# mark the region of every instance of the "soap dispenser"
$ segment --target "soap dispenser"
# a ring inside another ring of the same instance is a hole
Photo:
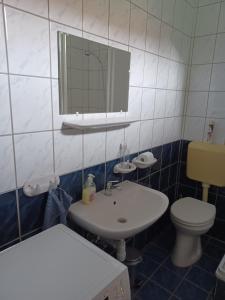
[[[96,186],[94,182],[94,180],[95,176],[92,174],[88,174],[87,180],[86,181],[83,187],[82,196],[82,202],[87,205],[91,203],[95,198],[96,190]]]

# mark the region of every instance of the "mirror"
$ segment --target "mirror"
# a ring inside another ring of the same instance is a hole
[[[93,113],[115,112],[128,111],[129,69],[130,71],[130,53],[113,47],[111,47],[66,33],[58,32],[59,58],[59,81],[60,103],[60,114]]]

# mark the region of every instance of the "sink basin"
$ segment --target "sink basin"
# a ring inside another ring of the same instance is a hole
[[[160,192],[143,186],[129,181],[125,181],[120,184],[120,188],[114,189],[111,196],[106,196],[103,191],[96,193],[96,199],[89,205],[85,205],[80,201],[77,202],[71,205],[69,212],[70,216],[74,222],[83,228],[105,239],[118,240],[124,239],[135,235],[148,227],[159,219],[163,215],[167,208],[169,202],[167,196]]]

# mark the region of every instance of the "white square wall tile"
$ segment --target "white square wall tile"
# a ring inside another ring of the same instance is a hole
[[[209,101],[208,105],[207,114],[208,117],[221,118],[225,118],[225,92],[210,92],[209,95]],[[224,135],[225,137],[225,134]]]
[[[125,135],[125,131],[124,129],[120,129],[112,130],[108,129],[107,131],[106,144],[106,161],[112,160],[120,157],[121,156],[120,149],[120,144],[122,144],[124,143]]]
[[[175,116],[176,106],[176,91],[171,90],[167,90],[166,95],[165,112],[165,117],[170,117]]]
[[[184,8],[184,15],[183,30],[186,34],[190,36],[192,35],[193,27],[193,26],[195,22],[194,10],[187,1],[185,1]]]
[[[143,88],[142,97],[142,101],[141,118],[142,120],[147,119],[153,119],[154,114],[155,98],[155,93],[156,93],[155,89],[145,88]]]
[[[63,121],[64,122],[70,122],[76,120],[80,120],[82,119],[82,115],[77,116],[73,114],[69,115],[69,114],[64,115],[60,115],[59,112],[59,95],[58,80],[54,79],[52,81],[52,96],[53,114],[53,127],[56,131],[57,128],[58,130],[62,128]]]
[[[211,82],[210,86],[210,90],[213,91],[225,91],[225,63],[221,63],[219,64],[215,64],[213,65],[212,74]]]
[[[49,16],[52,20],[80,29],[82,28],[82,0],[63,0],[65,1],[57,0],[49,0]]]
[[[164,121],[164,143],[169,143],[173,141],[173,137],[174,125],[174,118],[166,118]]]
[[[140,151],[146,150],[151,148],[152,147],[152,143],[153,125],[153,120],[146,120],[141,122],[140,131]]]
[[[153,53],[158,54],[159,50],[160,36],[160,32],[161,22],[156,18],[154,16],[148,15],[147,22],[146,42],[146,50]]]
[[[185,92],[183,91],[177,91],[176,94],[176,104],[174,114],[175,116],[179,116],[179,117],[183,115],[184,114],[185,98]]]
[[[139,151],[139,146],[140,128],[140,122],[134,122],[136,123],[131,123],[131,125],[129,127],[125,128],[125,141],[127,145],[127,154],[131,154]]]
[[[175,0],[163,0],[162,18],[162,20],[170,25],[173,25],[174,21],[174,12],[175,4]]]
[[[182,54],[182,42],[183,34],[175,29],[174,29],[171,36],[171,59],[173,59],[177,61],[183,61]]]
[[[8,53],[9,61],[9,71],[12,73],[27,75],[32,75],[43,76],[50,77],[50,67],[49,44],[49,28],[48,21],[39,17],[13,9],[9,7],[5,7],[7,30]]]
[[[158,56],[146,52],[145,55],[144,75],[143,85],[144,87],[148,87],[155,88],[156,86],[157,73],[158,63]]]
[[[7,72],[7,66],[6,53],[5,40],[4,27],[2,11],[2,6],[0,3],[0,72]]]
[[[181,138],[182,120],[182,118],[176,117],[174,118],[168,118],[164,119],[164,143],[170,143],[177,140]]]
[[[218,32],[225,32],[225,2],[222,2],[221,4],[221,8],[220,15],[219,19]]]
[[[163,0],[148,0],[148,9],[149,13],[159,18],[161,18],[162,12],[162,4]]]
[[[130,3],[129,3],[125,0],[110,0],[110,6],[109,27],[109,37],[110,39],[118,41],[125,44],[128,44],[129,38],[129,31],[130,11]]]
[[[0,193],[3,193],[10,190],[15,189],[16,185],[15,180],[15,175],[14,160],[13,149],[12,136],[1,136],[0,139],[0,171],[1,175],[0,186]]]
[[[177,88],[178,82],[178,77],[179,63],[172,61],[170,61],[169,63],[169,67],[168,84],[168,88],[174,90],[178,89]]]
[[[0,125],[1,123],[0,130],[0,135],[6,134],[10,134],[12,130],[11,129],[11,119],[10,106],[9,93],[8,80],[8,76],[3,74],[0,74],[0,108],[1,106],[0,115]]]
[[[137,119],[140,119],[141,109],[141,104],[142,92],[142,88],[134,87],[130,87],[129,89],[129,93],[128,110],[128,115],[129,117],[133,117]]]
[[[216,63],[225,62],[225,34],[218,34],[217,37],[216,41],[216,45],[214,57],[214,62]]]
[[[190,116],[198,116],[205,117],[206,115],[207,106],[208,96],[208,92],[190,92],[188,96],[187,107],[187,109],[186,114]]]
[[[51,63],[52,73],[52,77],[57,78],[58,78],[58,45],[57,32],[59,31],[74,35],[75,36],[82,37],[82,31],[77,29],[76,29],[66,26],[54,22],[50,22],[50,33],[51,53]]]
[[[218,2],[218,0],[199,0],[198,5],[199,6],[204,6],[210,4],[212,4]]]
[[[212,63],[213,58],[213,54],[215,46],[215,37],[214,35],[212,36],[206,36],[198,38],[195,39],[194,44],[192,60],[193,65],[194,64],[207,64]]]
[[[190,91],[205,91],[209,90],[209,88],[210,78],[212,65],[210,64],[208,65],[193,65],[191,69],[190,82]]]
[[[153,132],[152,147],[154,147],[162,145],[164,142],[164,120],[166,119],[155,119],[153,125]]]
[[[52,132],[42,132],[40,133],[33,133],[29,134],[15,135],[15,147],[16,159],[17,177],[18,187],[23,186],[26,181],[39,178],[45,176],[53,174],[53,153]]]
[[[131,0],[131,2],[137,6],[138,6],[144,10],[147,11],[147,1],[149,0]]]
[[[109,0],[83,0],[83,29],[88,32],[99,35],[104,37],[108,37],[108,28],[109,8]]]
[[[168,85],[168,78],[170,65],[170,61],[168,59],[161,57],[159,57],[158,69],[157,74],[157,88],[166,89]]]
[[[195,117],[186,117],[185,119],[184,138],[184,139],[189,140],[195,140],[202,141],[204,132],[204,128],[205,118]]]
[[[185,90],[186,86],[187,78],[187,66],[183,65],[185,64],[178,63],[177,68],[177,89],[180,90]]]
[[[165,114],[166,100],[166,90],[162,90],[159,89],[157,90],[156,91],[155,103],[154,118],[164,118]]]
[[[130,45],[137,48],[144,50],[145,48],[146,27],[147,17],[147,13],[142,10],[134,5],[131,5],[131,10],[130,29]]]
[[[45,17],[48,17],[48,0],[8,0],[4,0],[4,3],[12,6],[16,8],[21,9],[25,11]]]
[[[187,37],[183,35],[182,34],[182,38],[181,53],[181,59],[180,61],[187,64],[189,63],[189,56],[191,48],[191,38]]]
[[[39,78],[23,76],[12,76],[11,74],[10,79],[12,108],[14,131],[16,133],[23,133],[28,132],[48,130],[52,129],[52,119],[51,96],[51,84],[50,79],[43,78]]]
[[[106,132],[104,131],[102,132],[85,133],[83,139],[84,139],[83,143],[84,147],[84,168],[85,168],[99,164],[105,162],[105,153],[106,147],[105,149],[106,141]]]
[[[162,57],[170,58],[171,56],[172,38],[173,28],[164,23],[162,23],[161,27],[160,44],[159,51],[159,55],[164,56]]]
[[[216,3],[218,4],[214,4],[202,7],[199,8],[199,11],[197,19],[196,34],[197,36],[201,36],[209,34],[215,34],[217,31],[217,26],[220,9],[220,4]]]
[[[81,132],[71,129],[60,131],[54,131],[54,142],[55,164],[55,171],[57,175],[66,174],[78,170],[82,169],[83,165],[82,136]]]
[[[184,0],[180,0],[175,2],[174,17],[174,27],[179,30],[182,31],[183,31],[184,27],[185,11],[185,4]]]
[[[141,50],[138,50],[134,48],[130,48],[131,55],[130,68],[130,85],[135,86],[142,86],[143,82],[144,69],[145,63],[145,52]]]

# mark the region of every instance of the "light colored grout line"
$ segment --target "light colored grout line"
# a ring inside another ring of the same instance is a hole
[[[219,1],[216,1],[212,3],[204,4],[197,6],[200,8],[210,6],[217,4],[219,4],[225,1],[223,0]]]
[[[195,22],[192,30],[192,34],[191,43],[189,51],[188,68],[188,72],[186,86],[185,105],[184,104],[183,117],[182,132],[181,137],[184,138],[185,131],[186,125],[186,116],[188,104],[188,100],[190,89],[191,70],[192,65],[193,55],[195,40],[195,36],[197,25],[198,16],[199,10],[200,9],[196,8],[195,15]]]
[[[142,120],[141,121],[143,98],[143,86],[141,89],[141,97],[140,112],[139,119],[140,117],[139,126],[138,144],[138,155],[141,151],[141,136]],[[146,14],[145,34],[145,42],[144,40],[145,47],[144,45],[146,51],[147,35],[147,31],[148,19],[148,14]],[[145,68],[146,56],[146,52],[144,54],[144,66],[142,72],[142,87],[144,83],[144,74]],[[137,172],[137,182],[139,179],[139,172]],[[132,5],[135,6],[135,5],[131,3],[131,11],[132,9]],[[129,45],[130,43],[130,33],[129,35]],[[131,22],[131,14],[130,16],[130,24]]]
[[[19,196],[17,188],[18,186],[17,174],[16,157],[15,145],[14,130],[13,118],[12,105],[11,85],[10,81],[9,70],[9,62],[7,38],[8,36],[7,29],[7,25],[5,9],[4,4],[2,4],[3,25],[4,34],[4,38],[6,54],[6,59],[7,69],[8,75],[7,73],[8,81],[8,85],[9,101],[10,109],[11,127],[12,133],[11,138],[12,136],[13,157],[14,173],[15,179],[16,197],[17,217],[17,221],[19,238],[21,241],[21,220],[20,215]]]
[[[67,173],[60,174],[59,176],[64,176],[75,172],[84,171],[86,168],[98,166],[100,164],[97,164],[89,166],[85,168],[84,168],[83,164],[81,168],[82,169],[75,170],[71,172]],[[16,189],[12,189],[2,192],[0,192],[0,195],[3,195],[7,193],[17,191],[15,190],[23,188],[21,187],[23,186],[19,186],[18,185]],[[164,168],[161,169],[165,169],[167,168],[176,165],[174,164],[178,164],[178,162],[176,162],[174,163],[169,165]],[[159,172],[160,172],[160,168],[159,170],[151,173],[151,175],[153,175]],[[116,159],[117,159],[119,158],[115,158],[113,159],[112,159],[108,161],[105,162],[107,163]],[[60,129],[58,130],[54,130],[56,131],[60,131]],[[174,186],[172,185],[170,186],[168,187],[170,187]],[[131,153],[131,155],[133,154],[135,153]],[[103,161],[101,164],[104,163]],[[67,130],[72,130],[70,129],[69,129]],[[140,179],[145,179],[143,178],[142,178]],[[162,144],[161,146],[163,146]],[[154,146],[153,148],[155,148]],[[148,177],[147,175],[146,177]]]
[[[160,189],[161,181],[161,172],[162,160],[163,148],[162,146],[160,157],[160,165],[159,172],[160,170],[159,181],[159,187]],[[162,24],[162,21],[160,21],[160,30],[159,37],[160,35],[159,41],[157,54],[158,56],[159,54],[161,43]],[[159,56],[158,57],[157,63],[156,78],[156,82],[155,86],[157,87],[158,80],[159,64]],[[152,137],[152,142],[154,138],[154,132],[155,120],[155,118],[153,122]],[[154,107],[153,116],[155,115],[156,101],[156,93],[155,91],[155,96]],[[165,124],[165,120],[164,119],[163,126],[163,141],[164,139],[164,135],[165,131],[164,128]],[[162,17],[163,6],[162,4],[161,9],[161,15]],[[168,80],[168,78],[166,79]],[[167,82],[168,85],[168,81]],[[168,75],[169,77],[169,74]]]
[[[42,133],[56,131],[56,132],[61,131],[61,128],[56,128],[54,129],[49,129],[38,131],[26,131],[14,133],[14,136],[21,135],[31,134]],[[170,119],[176,118],[177,117],[181,117],[181,115],[173,115],[173,116],[157,118],[151,118],[141,119],[137,119],[137,122],[141,121],[143,122],[153,120]],[[13,135],[11,134],[2,134],[0,137],[9,136]],[[70,128],[66,128],[62,130],[68,131],[74,130]],[[198,118],[198,116],[197,116],[191,116],[189,117]],[[213,118],[220,120],[225,118]],[[164,143],[160,145],[171,143],[169,142],[168,143]],[[176,140],[175,140],[171,142],[178,141]],[[143,150],[145,149],[141,150],[139,151],[145,151]],[[155,147],[151,147],[149,148],[153,148]]]
[[[108,142],[107,144],[108,138],[108,131],[109,131],[106,127],[105,134],[105,151],[104,156],[105,154],[104,172],[104,187],[102,188],[106,189],[107,179],[107,152],[108,148],[107,146]],[[110,20],[110,12],[111,8],[110,3],[111,5],[111,0],[108,0],[108,28],[107,33],[108,45],[109,43],[109,36]],[[106,118],[108,118],[108,113],[106,113]]]
[[[191,36],[185,32],[174,26],[174,22],[173,25],[170,24],[163,20],[162,15],[163,4],[161,7],[161,17],[159,17],[151,13],[148,9],[147,7],[147,10],[143,9],[142,7],[137,5],[137,4],[132,1],[131,0],[131,4],[135,6],[145,12],[150,16],[154,17],[155,18],[161,22],[171,27],[172,29],[177,31],[185,35],[185,36],[190,38]],[[174,4],[174,8],[175,10],[175,6]],[[185,1],[187,0],[183,0]],[[129,0],[128,2],[130,2]]]
[[[58,21],[51,18],[50,17],[48,12],[48,17],[45,17],[34,13],[20,8],[15,6],[11,5],[5,3],[4,5],[7,7],[29,14],[42,19],[47,20],[51,22],[57,23],[61,25],[65,26],[78,30],[85,32],[86,32],[83,28],[83,19],[82,22],[82,28],[72,26]],[[162,22],[169,26],[174,30],[176,30],[185,35],[185,36],[190,38],[191,36],[181,30],[162,20],[162,15],[161,18],[160,18],[154,15],[147,10],[143,10],[144,9],[140,7],[135,4],[135,3],[129,1],[127,2],[133,5],[144,11],[149,15],[156,18],[157,19]],[[82,20],[83,18],[83,5],[82,6]],[[104,38],[106,38],[102,36],[98,35],[97,36]],[[95,35],[97,34],[92,34]],[[109,37],[108,35],[108,37],[107,40]],[[83,4],[83,2],[81,3]],[[90,33],[89,31],[88,33]]]
[[[207,115],[209,103],[210,93],[212,78],[213,66],[213,62],[211,66],[210,77],[208,91],[207,99],[206,112],[205,120],[204,124],[202,140],[206,139],[205,138],[205,132],[207,127],[205,126],[209,125],[205,123],[207,123]],[[215,52],[217,41],[218,35],[219,23],[221,12],[221,10],[222,4],[220,3],[219,13],[217,23],[216,37],[214,42],[214,46],[212,58],[212,63],[214,60],[215,56]]]
[[[55,158],[56,160],[55,153],[55,143],[54,126],[54,107],[53,96],[53,92],[52,79],[50,79],[50,83],[51,105],[51,112],[52,130],[52,146],[53,164],[53,172],[55,175],[56,169],[56,163]],[[52,61],[51,50],[52,46],[51,41],[51,25],[49,19],[50,7],[49,0],[48,3],[48,25],[49,43],[49,51],[50,69],[50,78],[52,78]]]

